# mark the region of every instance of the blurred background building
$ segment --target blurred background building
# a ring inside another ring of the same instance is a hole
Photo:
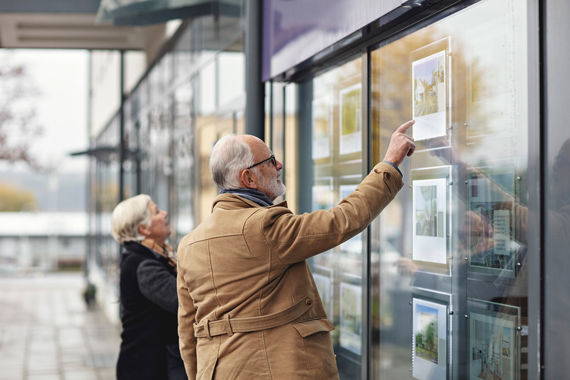
[[[112,320],[118,321],[118,282],[119,247],[110,235],[110,213],[121,199],[145,192],[170,214],[173,245],[209,214],[216,191],[208,172],[209,151],[216,140],[228,133],[251,133],[265,140],[284,165],[287,203],[297,213],[329,207],[340,201],[383,156],[393,129],[408,119],[416,118],[413,134],[419,146],[415,155],[402,166],[406,187],[368,229],[340,247],[310,260],[311,269],[335,330],[331,333],[342,379],[565,379],[570,366],[565,357],[570,349],[566,317],[570,311],[568,264],[567,172],[570,161],[564,143],[569,138],[564,101],[569,78],[566,72],[569,4],[562,0],[408,0],[309,1],[297,0],[70,1],[50,2],[32,1],[0,2],[0,48],[87,49],[86,127],[88,144],[73,153],[88,158],[85,195],[86,223],[62,223],[35,236],[30,228],[18,235],[17,217],[6,213],[0,220],[0,235],[1,260],[52,269],[78,257],[65,252],[81,252],[87,282],[96,285],[98,301]],[[33,252],[35,239],[44,239],[52,249],[42,262]]]

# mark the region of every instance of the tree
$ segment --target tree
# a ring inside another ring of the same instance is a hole
[[[415,339],[415,346],[423,349],[424,348],[423,335],[421,333],[417,333]]]
[[[22,189],[6,183],[0,183],[0,212],[9,212],[32,211],[36,211],[38,207],[36,198],[33,192]]]
[[[431,323],[427,326],[426,331],[426,339],[425,345],[427,350],[430,351],[434,352],[437,346],[435,339],[435,332],[434,325],[435,324]]]
[[[13,62],[10,53],[0,52],[0,108],[0,160],[12,163],[22,162],[37,170],[45,169],[39,164],[31,151],[32,142],[42,134],[42,127],[37,123],[34,102],[39,95],[30,78],[24,65]]]

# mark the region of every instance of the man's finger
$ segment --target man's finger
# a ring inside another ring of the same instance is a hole
[[[397,132],[401,133],[405,133],[415,122],[414,120],[411,120],[401,125],[396,131]]]
[[[414,143],[412,142],[410,142],[410,146],[411,145],[409,150],[408,151],[407,156],[411,156],[414,152],[416,147]]]

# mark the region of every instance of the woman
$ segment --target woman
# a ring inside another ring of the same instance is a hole
[[[117,366],[117,380],[134,379],[187,379],[178,346],[177,323],[176,263],[171,256],[170,248],[166,243],[170,230],[166,212],[160,210],[148,195],[141,194],[123,201],[116,206],[112,215],[112,235],[124,248],[121,255],[120,293],[121,318],[123,330],[121,335],[122,341]]]

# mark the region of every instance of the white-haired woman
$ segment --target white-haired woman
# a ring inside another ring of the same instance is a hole
[[[123,247],[120,265],[120,296],[121,318],[123,330],[121,335],[122,341],[117,366],[117,379],[153,379],[187,379],[178,346],[177,323],[176,263],[166,242],[170,234],[167,212],[160,210],[148,195],[141,194],[122,201],[115,208],[112,215],[112,235]]]

